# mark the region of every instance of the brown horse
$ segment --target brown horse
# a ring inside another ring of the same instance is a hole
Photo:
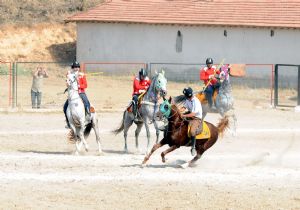
[[[166,150],[161,153],[162,162],[165,162],[165,155],[177,149],[181,146],[191,146],[190,138],[188,136],[188,126],[189,122],[181,117],[181,113],[175,104],[171,104],[171,97],[169,100],[165,100],[160,106],[157,116],[158,118],[162,118],[163,116],[168,118],[168,127],[165,134],[164,138],[158,143],[154,145],[150,153],[146,155],[142,164],[145,165],[149,159],[153,152],[164,145],[168,144],[170,147]],[[219,134],[222,135],[225,129],[229,127],[229,121],[226,115],[220,121],[217,126],[217,127],[207,121],[206,123],[210,131],[210,137],[203,139],[196,139],[196,148],[197,154],[192,160],[187,163],[182,165],[182,167],[190,166],[198,160],[204,152],[212,146],[217,141]]]

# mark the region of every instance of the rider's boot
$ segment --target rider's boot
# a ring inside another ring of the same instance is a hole
[[[195,136],[192,136],[191,139],[191,147],[192,145],[191,151],[191,155],[194,156],[196,155],[196,147],[195,149],[196,141]]]
[[[66,121],[65,129],[66,127],[66,129],[70,129],[71,128],[69,123],[67,119]]]
[[[133,111],[134,120],[133,118],[134,122],[138,122],[137,111],[137,105],[135,101],[132,101]]]

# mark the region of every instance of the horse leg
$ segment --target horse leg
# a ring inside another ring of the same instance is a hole
[[[98,119],[97,119],[94,117],[92,126],[95,133],[96,139],[96,141],[98,145],[98,151],[100,155],[102,152],[100,139],[99,130],[98,123]]]
[[[147,151],[149,151],[150,143],[150,133],[148,121],[147,119],[144,123],[145,125],[147,137],[147,145],[146,154],[150,153]]]
[[[156,132],[156,143],[158,143],[159,137],[159,131],[158,126],[156,121],[154,121],[154,125]]]
[[[166,160],[165,159],[165,155],[173,151],[178,148],[176,145],[174,145],[170,147],[166,150],[161,153],[162,161],[164,164]]]
[[[150,157],[154,152],[155,151],[159,148],[165,144],[160,143],[162,142],[161,140],[161,142],[154,145],[149,154],[146,154],[144,159],[142,163],[142,165],[145,165],[146,163],[150,158]]]
[[[237,119],[235,114],[234,111],[232,115],[233,121],[233,136],[237,136],[237,130],[236,132],[237,124]]]
[[[130,127],[133,123],[133,118],[131,119],[131,118],[128,114],[128,112],[125,116],[125,118],[123,122],[124,124],[124,142],[125,140],[124,145],[124,152],[127,153],[128,153],[127,139],[128,131]],[[129,117],[130,119],[128,119]]]
[[[79,132],[79,137],[85,148],[86,152],[88,152],[88,149],[89,147],[84,137],[84,133],[83,126],[82,126]]]
[[[140,151],[138,139],[141,129],[143,125],[143,123],[137,123],[137,127],[135,131],[135,141],[136,149],[139,153]]]

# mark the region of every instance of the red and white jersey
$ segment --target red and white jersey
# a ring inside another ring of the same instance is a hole
[[[86,88],[87,88],[87,84],[86,75],[84,73],[80,72],[79,71],[78,78],[78,92],[80,93],[84,93]]]
[[[209,81],[211,85],[214,85],[218,83],[216,82],[218,82],[216,78],[211,79],[211,80],[209,78],[210,75],[219,74],[220,74],[220,71],[215,68],[217,67],[213,66],[211,68],[205,67],[202,69],[201,68],[200,75],[200,80],[203,80],[206,86]]]
[[[141,81],[139,77],[135,77],[133,83],[133,93],[132,95],[138,94],[142,94],[144,92],[150,87],[151,81],[148,77],[146,77],[142,80]]]

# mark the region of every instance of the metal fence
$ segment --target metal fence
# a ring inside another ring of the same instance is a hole
[[[277,64],[275,68],[275,90],[274,105],[277,106],[289,106],[293,107],[298,105],[299,107],[300,103],[300,65],[281,64]]]
[[[6,108],[11,106],[12,104],[12,63],[10,62],[0,61],[0,77],[1,81],[0,86],[1,91],[0,92],[0,99],[1,97],[0,104],[0,108]]]
[[[246,77],[231,77],[231,82],[234,92],[238,98],[243,99],[251,99],[266,103],[273,103],[273,92],[274,64],[246,64]],[[204,86],[202,81],[200,81],[200,70],[207,65],[200,63],[150,63],[149,66],[150,72],[157,70],[163,69],[169,81],[180,83],[184,83],[190,85],[198,85],[199,90]],[[216,66],[219,64],[215,64]]]
[[[164,69],[165,75],[169,82],[168,85],[169,95],[176,95],[181,94],[181,89],[186,86],[191,86],[196,89],[201,90],[203,87],[203,83],[200,79],[199,72],[206,65],[202,63],[151,63],[133,62],[129,63],[121,62],[87,62],[81,63],[82,69],[86,72],[88,79],[87,95],[95,106],[106,109],[123,107],[127,105],[131,98],[133,77],[136,75],[140,68],[148,68],[151,78],[157,70]],[[1,87],[1,96],[0,107],[11,107],[31,108],[31,87],[33,78],[32,74],[38,66],[44,67],[48,72],[50,78],[45,78],[43,82],[42,101],[42,108],[61,108],[67,97],[63,92],[65,88],[65,76],[70,67],[70,62],[63,63],[51,62],[19,62],[15,63],[7,62],[0,62],[0,76],[2,80]],[[231,77],[231,81],[234,97],[238,99],[252,100],[269,104],[273,104],[274,76],[274,64],[246,64],[246,77]],[[280,90],[279,99],[281,103],[286,99],[294,102],[297,86],[299,81],[296,78],[295,72],[286,68],[279,72],[280,76],[279,87]]]
[[[86,94],[88,95],[92,104],[99,108],[105,109],[120,108],[125,107],[131,99],[132,89],[132,82],[133,78],[141,68],[146,68],[146,63],[134,62],[129,63],[121,62],[87,62],[82,64],[82,69],[86,72],[88,81],[88,86]]]
[[[65,76],[67,71],[70,67],[70,63],[50,62],[18,62],[15,64],[16,72],[15,99],[14,106],[21,108],[32,108],[31,99],[31,90],[33,77],[33,73],[36,71],[37,67],[41,67],[45,69],[48,73],[49,77],[43,79],[42,92],[42,103],[41,108],[56,108],[61,107],[64,102],[67,96],[63,94],[64,89],[66,88],[65,83]]]

